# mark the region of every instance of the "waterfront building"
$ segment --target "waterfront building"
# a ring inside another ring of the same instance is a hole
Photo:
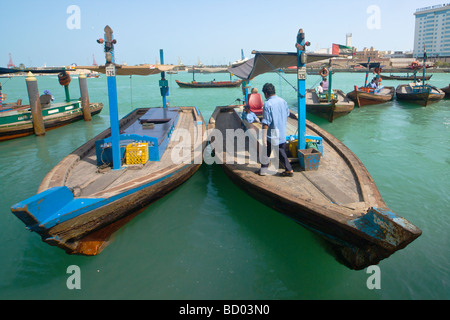
[[[417,9],[415,13],[415,28],[414,49],[413,54],[415,58],[423,57],[425,45],[428,58],[450,58],[450,3],[443,4]]]

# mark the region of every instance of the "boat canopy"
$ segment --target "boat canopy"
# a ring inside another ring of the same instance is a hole
[[[366,68],[373,69],[378,68],[382,68],[386,66],[382,65],[380,65],[382,64],[378,62],[372,62],[368,63],[358,63],[362,66]]]
[[[281,68],[286,68],[297,65],[297,52],[274,52],[254,51],[251,53],[255,54],[255,57],[246,61],[238,66],[228,68],[228,71],[234,75],[244,80],[249,80],[259,75],[269,72],[275,71]],[[310,63],[337,57],[337,55],[323,54],[307,53],[307,63]]]
[[[176,67],[172,65],[151,65],[145,64],[147,65],[131,66],[116,65],[116,75],[140,75],[144,76],[148,75],[159,74],[159,73],[169,71]],[[101,66],[76,66],[75,69],[85,69],[89,70],[93,72],[97,72],[105,74],[106,73],[104,64]]]

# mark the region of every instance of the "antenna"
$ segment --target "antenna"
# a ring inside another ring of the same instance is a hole
[[[96,62],[94,54],[92,55],[93,57],[93,64],[91,65],[95,66],[98,66],[97,62]]]
[[[9,62],[7,66],[9,68],[14,68],[15,66],[12,60],[12,55],[13,54],[9,53]]]

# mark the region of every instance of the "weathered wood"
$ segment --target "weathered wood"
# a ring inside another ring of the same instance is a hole
[[[377,263],[408,244],[421,234],[420,230],[388,210],[373,180],[360,160],[340,141],[313,123],[307,122],[307,135],[319,136],[323,138],[324,152],[318,171],[303,171],[294,164],[294,177],[290,178],[282,177],[278,174],[265,176],[254,174],[259,168],[260,164],[250,162],[249,150],[245,150],[246,164],[237,164],[237,153],[231,156],[236,160],[233,164],[227,163],[222,164],[224,171],[234,182],[253,197],[293,219],[302,225],[318,233],[334,244],[345,264],[354,269],[361,269]],[[250,124],[239,119],[239,109],[227,108],[217,108],[212,116],[208,128],[220,130],[224,136],[227,129],[239,129],[243,124],[247,129],[260,130],[260,124]],[[375,234],[361,226],[366,222],[371,226],[371,218],[380,220],[389,225],[387,229],[383,229],[384,234]],[[297,119],[295,113],[288,118],[287,135],[295,134]],[[388,218],[389,214],[394,215],[396,220]],[[223,144],[227,150],[227,142],[225,138]],[[253,139],[258,137],[254,134]]]
[[[207,128],[199,111],[193,107],[179,107],[164,111],[175,113],[177,120],[171,139],[160,161],[150,161],[136,169],[126,165],[122,170],[99,170],[96,159],[95,142],[110,136],[110,128],[104,131],[66,157],[48,173],[42,182],[37,195],[44,194],[63,186],[71,190],[75,201],[79,200],[85,202],[93,201],[94,206],[74,208],[73,210],[85,210],[80,215],[75,211],[67,213],[75,217],[68,219],[62,219],[56,223],[51,222],[47,228],[48,221],[53,221],[58,217],[50,217],[39,226],[29,226],[39,233],[45,242],[61,247],[68,253],[93,255],[101,252],[112,233],[125,223],[122,219],[129,220],[129,216],[144,208],[173,190],[188,179],[197,171],[201,164],[196,158],[196,153],[202,154],[205,144],[203,133]],[[138,122],[140,117],[145,115],[149,108],[142,108],[134,111],[119,122],[120,130],[124,132]],[[172,153],[180,144],[177,138],[187,132],[191,139],[182,140],[189,148],[189,156],[186,162],[180,163],[179,159],[172,158]],[[33,221],[33,217],[26,207],[19,205],[11,209],[23,221]],[[72,206],[73,201],[66,204]],[[152,130],[147,131],[150,135]]]

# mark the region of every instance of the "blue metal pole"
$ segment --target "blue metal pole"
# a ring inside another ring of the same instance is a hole
[[[165,72],[161,72],[161,76],[160,87],[163,103],[163,108],[166,108],[167,106],[167,98],[166,98],[168,94],[168,83],[166,79],[165,78]],[[160,49],[160,59],[162,66],[164,63],[164,56],[163,49]]]
[[[101,43],[105,43],[104,49],[106,61],[105,68],[107,79],[110,116],[110,123],[112,150],[113,170],[121,170],[120,141],[119,117],[118,110],[117,88],[116,77],[116,71],[114,55],[114,45],[117,41],[113,39],[113,31],[109,26],[105,26],[105,40],[101,39],[96,42]]]
[[[113,76],[107,76],[108,92],[110,115],[111,132],[112,142],[113,170],[121,170],[120,142],[120,133],[119,124],[118,105],[117,92],[116,75]]]
[[[296,49],[297,47],[297,56],[298,78],[298,146],[299,150],[306,150],[306,85],[306,58],[305,47],[310,43],[305,41],[305,35],[302,29],[300,29],[297,38]]]

